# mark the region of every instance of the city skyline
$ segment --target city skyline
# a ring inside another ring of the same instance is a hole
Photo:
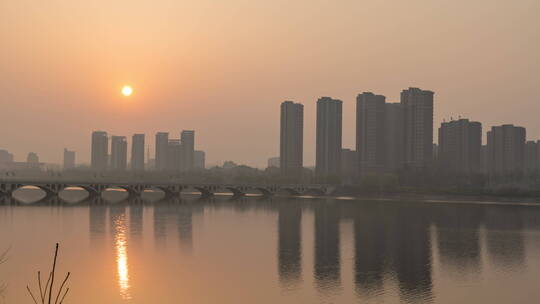
[[[61,302],[126,304],[167,303],[301,303],[521,303],[540,296],[535,286],[539,262],[540,204],[540,74],[540,0],[384,0],[226,0],[52,0],[0,0],[0,238],[0,303]]]
[[[408,89],[404,89],[401,93],[401,102],[390,102],[386,101],[386,96],[382,95],[374,95],[370,92],[359,93],[356,98],[355,121],[356,126],[355,131],[355,145],[352,145],[353,151],[357,151],[360,138],[364,136],[359,128],[358,122],[366,119],[363,112],[360,101],[371,96],[382,98],[382,104],[386,107],[382,110],[384,113],[388,112],[388,114],[384,114],[379,120],[385,120],[383,123],[384,126],[382,135],[383,147],[389,146],[393,149],[396,141],[394,137],[404,136],[403,134],[399,133],[389,135],[387,132],[404,132],[404,130],[399,130],[399,125],[404,122],[398,123],[393,123],[389,120],[402,119],[401,116],[406,114],[397,114],[399,112],[404,111],[403,107],[404,93],[408,94],[408,90],[419,90],[419,92],[427,92],[430,94],[429,101],[430,99],[431,108],[428,113],[434,112],[429,115],[436,115],[432,108],[438,108],[433,106],[433,96],[434,92],[430,91],[426,91],[416,88],[409,87]],[[155,165],[159,172],[166,169],[166,167],[159,167],[159,161],[156,160],[158,154],[157,150],[159,149],[157,144],[159,136],[166,136],[165,141],[169,141],[169,132],[162,132],[160,131],[155,133],[155,138],[154,142],[149,142],[145,140],[146,133],[136,133],[131,135],[131,140],[129,140],[128,136],[113,135],[109,136],[107,132],[101,131],[94,131],[91,133],[99,133],[101,137],[104,134],[112,139],[114,137],[124,137],[123,140],[130,146],[130,150],[126,150],[125,154],[126,160],[126,169],[133,170],[132,165],[134,149],[133,142],[138,141],[137,147],[138,153],[144,147],[142,154],[144,157],[142,159],[144,164],[148,165],[149,160],[156,161]],[[446,125],[450,122],[460,121],[462,116],[459,114],[457,118],[451,117],[443,119],[438,126],[434,121],[433,126],[432,144],[436,145],[440,145],[440,137],[441,131],[437,132],[440,127]],[[305,158],[304,153],[306,149],[301,146],[305,146],[305,136],[303,134],[305,127],[303,115],[304,104],[300,102],[296,103],[289,101],[280,102],[282,106],[281,115],[283,115],[283,105],[289,103],[296,105],[301,106],[301,125],[300,123],[301,130],[299,131],[302,139],[302,144],[300,146],[302,153],[301,158]],[[388,151],[388,149],[382,149],[384,155],[390,153],[390,155],[378,156],[384,164],[382,168],[387,167],[386,169],[392,168],[395,169],[395,165],[401,161],[405,161],[404,159],[398,160],[394,160],[394,165],[386,163],[386,159],[405,157],[405,155],[391,155],[393,153]],[[77,165],[88,165],[94,168],[93,161],[93,154],[89,157],[88,161],[82,160],[81,162],[80,154],[84,154],[85,150],[81,151],[69,151],[77,153]],[[489,127],[486,128],[484,124],[480,137],[482,146],[487,146],[488,140]],[[232,160],[241,164],[247,164],[241,160],[233,159],[226,159],[220,162],[208,163],[204,155],[205,163],[211,166],[220,166],[223,162]],[[195,150],[195,146],[192,144],[192,151],[188,162],[184,159],[177,161],[181,162],[194,164],[195,160],[193,154]],[[263,158],[263,164],[259,165],[253,167],[262,169],[268,167],[268,159],[274,156]],[[101,164],[96,166],[107,167],[111,164],[112,158],[112,149],[111,153],[106,156],[111,158],[104,161],[108,164],[106,165]],[[532,141],[536,142],[538,138],[530,138],[530,132],[528,131],[524,141]],[[316,168],[316,162],[312,163],[304,164],[303,167],[310,168]],[[280,144],[279,143],[280,137],[278,133],[277,151],[276,155],[280,155],[279,148]],[[24,154],[26,155],[24,159],[18,158],[14,156],[12,161],[24,161],[28,154]],[[64,161],[63,157],[59,163],[42,162],[54,165],[61,165]],[[181,137],[192,132],[184,130],[179,133]],[[375,173],[381,173],[385,170],[368,170],[368,172]],[[342,101],[337,99],[333,99],[330,97],[321,97],[317,100],[324,99],[335,100]],[[105,143],[105,146],[100,149],[109,149],[109,143]],[[351,147],[342,144],[342,149],[351,149]],[[389,124],[398,126],[398,129],[389,127]],[[2,150],[11,152],[12,150],[8,148],[1,149]],[[139,167],[140,169],[141,156],[138,156]],[[514,125],[510,123],[503,123],[502,125]],[[376,141],[371,141],[377,144],[375,145],[381,145]],[[316,152],[316,144],[312,151]],[[362,167],[361,162],[358,163],[359,168]],[[370,149],[373,149],[372,144],[369,144]],[[310,147],[308,147],[307,152],[309,154]],[[91,146],[89,151],[94,151]],[[359,158],[362,158],[361,153],[359,153]],[[344,141],[344,137],[342,135],[342,141]],[[391,130],[395,131],[386,131],[386,129]],[[364,118],[359,120],[358,117]],[[36,154],[41,155],[38,151]],[[346,108],[344,112],[348,112]],[[111,142],[111,150],[112,148],[112,140]],[[32,154],[36,152],[28,152]],[[165,166],[164,162],[161,166]],[[312,104],[317,104],[317,101]],[[307,128],[308,133],[310,128]],[[391,137],[391,140],[386,139]],[[490,127],[497,127],[495,125]],[[189,138],[190,134],[186,136]],[[202,148],[196,147],[200,150]],[[396,111],[396,114],[392,113]],[[66,150],[65,146],[63,149]],[[380,130],[376,132],[382,131]],[[342,127],[343,129],[343,122]]]
[[[385,95],[388,102],[399,102],[399,90],[410,86],[430,89],[438,93],[434,121],[436,127],[445,118],[463,116],[482,122],[485,127],[513,123],[527,128],[531,138],[540,138],[540,122],[534,113],[540,110],[536,88],[540,80],[540,64],[537,58],[540,48],[535,29],[540,27],[536,13],[540,5],[537,1],[453,1],[449,3],[422,0],[413,3],[356,1],[346,1],[340,5],[319,1],[296,1],[216,3],[208,0],[160,5],[141,0],[126,6],[123,1],[62,1],[53,3],[32,3],[30,11],[25,0],[1,2],[0,7],[0,35],[3,47],[0,51],[0,93],[4,125],[18,127],[0,129],[1,148],[10,150],[20,162],[30,150],[38,153],[43,161],[61,164],[63,148],[77,151],[79,160],[89,159],[87,135],[100,128],[112,134],[129,135],[137,133],[153,134],[161,130],[175,131],[181,128],[197,130],[200,136],[199,148],[208,152],[207,163],[214,164],[227,160],[241,161],[251,166],[264,167],[267,158],[278,154],[279,113],[275,111],[276,104],[288,99],[305,104],[305,147],[315,146],[315,106],[311,103],[321,96],[331,96],[344,102],[343,147],[355,147],[354,97],[360,92],[370,91]],[[315,164],[315,152],[306,150],[303,161],[307,166]],[[133,93],[129,98],[121,94],[123,85],[132,85]],[[257,136],[256,144],[247,151],[244,139]],[[224,146],[222,138],[227,138],[230,144]],[[155,139],[147,137],[151,148]],[[380,22],[379,14],[386,16],[384,22]]]

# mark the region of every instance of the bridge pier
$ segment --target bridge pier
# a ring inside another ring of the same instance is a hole
[[[7,195],[6,193],[2,192],[0,195],[0,205],[9,205],[13,202],[12,201],[11,195]]]

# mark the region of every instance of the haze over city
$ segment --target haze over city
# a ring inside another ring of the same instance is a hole
[[[194,304],[405,303],[410,304],[469,303],[482,304],[533,303],[540,295],[537,283],[540,272],[540,52],[540,0],[273,0],[0,0],[0,304],[23,303]]]
[[[435,91],[434,128],[442,121],[461,116],[482,122],[484,131],[495,125],[510,123],[527,128],[527,138],[540,139],[540,124],[537,86],[540,81],[540,42],[537,38],[539,2],[535,1],[341,1],[337,4],[330,1],[229,1],[225,2],[205,1],[55,1],[39,2],[22,0],[0,2],[0,97],[2,108],[1,148],[8,149],[22,162],[30,151],[38,153],[42,161],[61,163],[63,147],[76,150],[78,162],[90,162],[90,133],[95,130],[105,130],[111,135],[147,134],[147,145],[154,149],[153,134],[164,130],[178,137],[181,130],[197,130],[196,148],[207,152],[207,164],[221,164],[225,159],[265,168],[268,157],[279,155],[279,105],[284,99],[304,103],[304,166],[315,164],[315,114],[317,98],[327,96],[343,100],[343,147],[355,148],[355,106],[357,94],[367,91],[385,95],[388,101],[399,102],[400,91],[411,86]],[[120,94],[123,85],[132,85],[133,93],[129,98]]]

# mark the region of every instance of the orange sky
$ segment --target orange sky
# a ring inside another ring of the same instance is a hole
[[[264,167],[267,158],[279,154],[279,103],[284,100],[294,100],[305,104],[305,165],[314,164],[315,100],[323,95],[344,100],[344,147],[354,147],[355,96],[364,90],[386,95],[388,101],[397,101],[402,88],[414,86],[435,91],[435,129],[443,118],[462,116],[481,121],[485,130],[494,124],[513,123],[526,127],[529,139],[540,138],[538,86],[540,82],[540,42],[538,38],[540,2],[536,0],[485,0],[465,1],[413,0],[409,1],[353,0],[279,0],[271,1],[237,0],[220,1],[210,0],[95,0],[91,1],[63,0],[5,0],[0,2],[0,147],[15,153],[17,160],[23,160],[30,151],[38,152],[43,162],[61,162],[63,147],[77,150],[77,162],[89,162],[90,132],[98,129],[130,137],[133,133],[145,132],[152,151],[155,131],[168,131],[177,137],[182,129],[196,129],[196,148],[207,151],[207,164],[229,160]],[[136,92],[129,100],[120,95],[121,86],[132,84]]]

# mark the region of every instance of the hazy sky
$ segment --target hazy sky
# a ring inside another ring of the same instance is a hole
[[[481,121],[484,132],[494,124],[512,123],[526,127],[528,139],[540,139],[540,17],[540,0],[396,0],[392,1],[374,0],[275,0],[271,1],[239,0],[79,0],[1,0],[0,5],[0,147],[14,152],[17,160],[24,160],[29,151],[37,152],[43,162],[61,162],[64,147],[76,150],[78,162],[89,162],[91,132],[98,129],[130,137],[134,133],[145,132],[153,154],[154,132],[167,130],[176,138],[182,129],[196,129],[196,148],[206,150],[209,164],[229,159],[250,165],[264,166],[268,157],[279,155],[279,104],[284,100],[293,100],[305,104],[305,165],[314,164],[316,98],[329,96],[344,100],[344,147],[353,147],[355,131],[355,96],[369,90],[387,96],[387,101],[398,101],[401,89],[412,86],[435,91],[435,129],[444,118],[461,116]],[[131,84],[136,92],[129,98],[121,97],[120,90],[123,84]]]

